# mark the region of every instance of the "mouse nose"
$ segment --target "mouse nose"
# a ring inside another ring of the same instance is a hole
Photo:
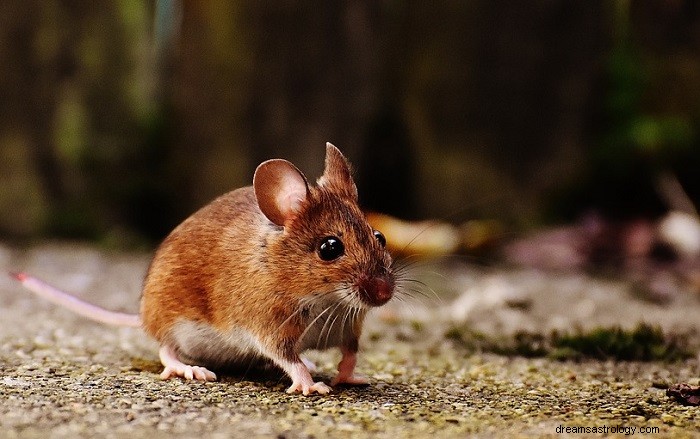
[[[394,289],[394,282],[393,278],[372,276],[373,277],[361,277],[358,283],[358,289],[361,300],[371,306],[380,306],[386,303],[392,298]]]

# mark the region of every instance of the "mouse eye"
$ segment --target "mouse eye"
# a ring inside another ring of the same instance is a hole
[[[324,237],[318,248],[318,253],[320,258],[325,261],[330,261],[338,258],[344,254],[344,245],[340,239],[334,236]]]
[[[374,236],[378,241],[382,247],[385,247],[386,245],[386,239],[384,235],[380,232],[378,230],[374,230],[373,233]]]

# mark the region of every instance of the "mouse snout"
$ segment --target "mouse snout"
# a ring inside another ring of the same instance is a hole
[[[394,289],[394,282],[393,278],[382,276],[369,276],[360,278],[357,286],[361,300],[371,306],[380,306],[386,303],[392,298]]]

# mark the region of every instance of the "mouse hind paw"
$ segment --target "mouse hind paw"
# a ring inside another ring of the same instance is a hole
[[[187,380],[210,381],[216,381],[217,377],[214,373],[203,367],[199,366],[193,366],[182,364],[182,367],[172,366],[165,366],[164,371],[160,373],[160,378],[164,380],[175,377],[181,377]]]
[[[161,379],[166,380],[175,377],[181,377],[187,380],[210,381],[216,381],[216,374],[201,366],[194,366],[185,364],[179,360],[176,353],[171,347],[165,345],[160,348],[159,355],[164,368],[163,372],[159,375]]]

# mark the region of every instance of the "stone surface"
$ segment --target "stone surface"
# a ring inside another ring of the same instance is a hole
[[[465,324],[489,334],[508,334],[521,329],[540,331],[617,324],[631,327],[644,320],[670,331],[697,331],[700,298],[688,292],[664,307],[636,299],[626,282],[577,274],[549,275],[533,271],[476,267],[459,263],[441,264],[417,264],[407,276],[429,285],[402,295],[388,306],[374,312],[366,326],[358,368],[372,383],[365,387],[337,387],[331,395],[305,397],[283,393],[290,382],[277,373],[222,374],[219,382],[207,383],[158,380],[157,345],[139,330],[98,325],[39,300],[8,277],[0,277],[0,415],[2,438],[86,437],[128,438],[195,437],[285,437],[290,438],[331,437],[414,438],[433,437],[557,435],[557,427],[603,427],[656,428],[669,437],[686,437],[699,432],[698,409],[678,404],[665,395],[666,388],[677,381],[698,385],[700,370],[697,358],[671,364],[603,361],[563,362],[468,352],[444,336],[449,326]],[[113,254],[82,246],[55,244],[20,250],[0,246],[1,269],[28,271],[97,304],[125,312],[137,312],[140,284],[150,256],[146,254]],[[318,367],[317,378],[329,382],[340,356],[337,351],[308,353]]]

